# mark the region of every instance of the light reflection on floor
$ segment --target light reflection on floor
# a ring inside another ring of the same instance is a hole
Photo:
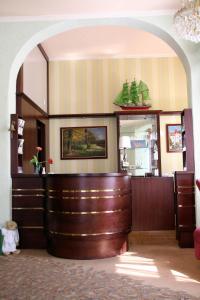
[[[120,263],[115,264],[116,269],[116,273],[131,275],[135,275],[139,277],[151,277],[158,278],[159,276],[158,270],[155,264],[153,259],[137,256],[136,253],[132,253],[128,252],[121,256],[120,257]]]
[[[174,277],[176,281],[183,282],[190,282],[199,283],[199,281],[189,278],[190,277],[186,275],[177,271],[173,270],[171,270],[171,272]]]
[[[140,278],[142,277],[145,278],[162,278],[160,277],[166,278],[166,274],[169,280],[170,279],[177,282],[194,283],[200,284],[200,279],[199,281],[189,277],[189,276],[177,270],[173,270],[164,266],[170,265],[170,259],[163,259],[162,263],[161,264],[161,260],[156,262],[156,259],[152,258],[139,256],[137,252],[127,252],[125,253],[119,257],[119,262],[115,264],[116,273],[129,275],[136,276]]]

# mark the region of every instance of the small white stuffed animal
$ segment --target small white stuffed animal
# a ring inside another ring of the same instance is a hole
[[[2,251],[4,255],[9,255],[10,253],[19,254],[20,252],[20,250],[16,249],[17,244],[18,246],[19,240],[19,236],[17,227],[17,223],[13,221],[8,221],[5,223],[5,227],[1,229],[2,235],[4,236],[3,240]]]

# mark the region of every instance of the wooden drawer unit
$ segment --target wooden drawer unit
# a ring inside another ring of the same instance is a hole
[[[46,248],[46,242],[44,226],[45,218],[45,192],[44,177],[40,177],[36,175],[17,175],[13,176],[12,187],[12,219],[17,222],[19,231],[20,239],[20,248]]]
[[[176,221],[176,234],[180,247],[193,247],[194,243],[193,238],[193,232],[195,228],[195,201],[194,178],[194,172],[186,172],[175,172],[175,189],[176,197],[175,201]]]

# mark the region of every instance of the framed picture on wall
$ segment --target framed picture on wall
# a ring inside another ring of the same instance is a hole
[[[167,148],[167,152],[182,152],[182,128],[181,124],[166,124],[166,138]]]
[[[61,144],[60,146],[61,152],[61,156],[60,154],[62,160],[69,159],[86,159],[107,158],[107,126],[99,126],[93,127],[89,126],[87,127],[68,127],[60,128],[60,140]]]

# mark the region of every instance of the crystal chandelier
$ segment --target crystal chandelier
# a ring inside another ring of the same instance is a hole
[[[196,43],[200,42],[200,0],[186,0],[182,1],[182,5],[183,4],[181,9],[177,11],[177,12],[174,17],[174,25],[178,34],[183,38],[187,40],[189,40]]]

